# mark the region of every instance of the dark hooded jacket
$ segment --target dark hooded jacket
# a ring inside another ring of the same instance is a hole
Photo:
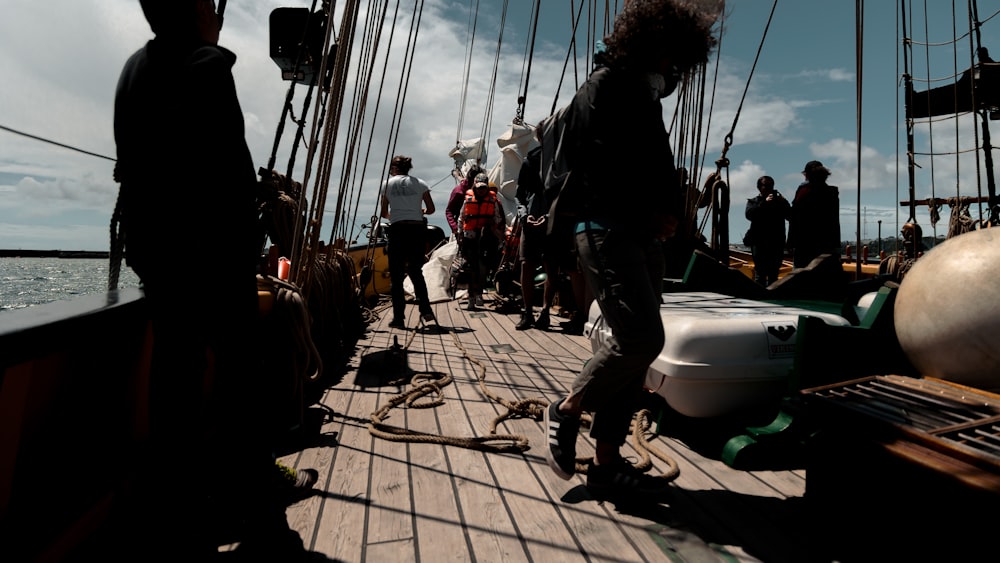
[[[116,90],[114,128],[118,159],[116,172],[121,184],[121,222],[125,235],[125,260],[145,283],[179,275],[177,262],[185,248],[203,256],[200,266],[207,277],[230,276],[253,280],[263,240],[257,221],[255,169],[245,138],[243,117],[231,71],[237,57],[222,47],[191,41],[170,41],[156,37],[131,56],[124,66]]]

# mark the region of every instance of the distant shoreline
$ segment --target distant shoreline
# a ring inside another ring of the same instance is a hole
[[[5,258],[27,258],[46,257],[69,258],[109,258],[110,254],[108,251],[63,250],[35,250],[13,249],[0,249],[0,257]]]

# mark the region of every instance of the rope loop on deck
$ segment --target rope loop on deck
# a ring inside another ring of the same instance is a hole
[[[415,372],[410,378],[411,390],[392,397],[372,414],[369,429],[371,435],[392,441],[403,442],[432,443],[455,446],[487,452],[506,453],[524,452],[530,449],[530,441],[526,436],[518,434],[497,434],[497,428],[508,420],[530,418],[541,422],[550,401],[540,397],[510,400],[490,391],[486,384],[486,366],[484,362],[472,356],[463,345],[456,332],[450,331],[456,346],[467,360],[477,367],[478,388],[483,396],[507,409],[490,422],[487,436],[477,437],[446,436],[414,431],[385,424],[391,410],[401,405],[411,408],[432,408],[444,403],[443,388],[452,383],[454,379],[451,375],[426,372]],[[648,471],[652,466],[652,456],[666,463],[667,470],[657,477],[672,481],[679,476],[680,470],[675,460],[650,445],[651,412],[647,409],[642,409],[635,414],[630,431],[636,449],[641,459],[634,466],[641,471]],[[592,464],[592,458],[576,458],[576,473],[586,474]],[[580,418],[582,428],[589,428],[593,419],[589,413],[583,413]],[[401,348],[408,349],[416,336],[416,331],[411,331],[406,342]],[[432,400],[421,401],[432,395]],[[396,380],[395,384],[405,383]]]

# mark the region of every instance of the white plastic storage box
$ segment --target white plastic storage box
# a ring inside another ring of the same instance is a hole
[[[834,314],[705,292],[664,293],[661,311],[665,333],[664,349],[647,371],[646,388],[664,397],[671,408],[684,415],[692,417],[716,417],[777,400],[787,389],[795,352],[798,319],[800,315],[817,317],[832,325],[845,326],[851,324],[845,318]],[[591,308],[585,329],[594,350],[611,334],[595,301]]]

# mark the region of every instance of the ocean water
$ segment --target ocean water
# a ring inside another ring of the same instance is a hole
[[[24,308],[55,301],[66,300],[85,295],[105,293],[108,281],[109,260],[93,258],[54,258],[0,258],[0,315],[4,311]],[[138,278],[131,269],[123,265],[119,277],[119,288],[139,287]]]

